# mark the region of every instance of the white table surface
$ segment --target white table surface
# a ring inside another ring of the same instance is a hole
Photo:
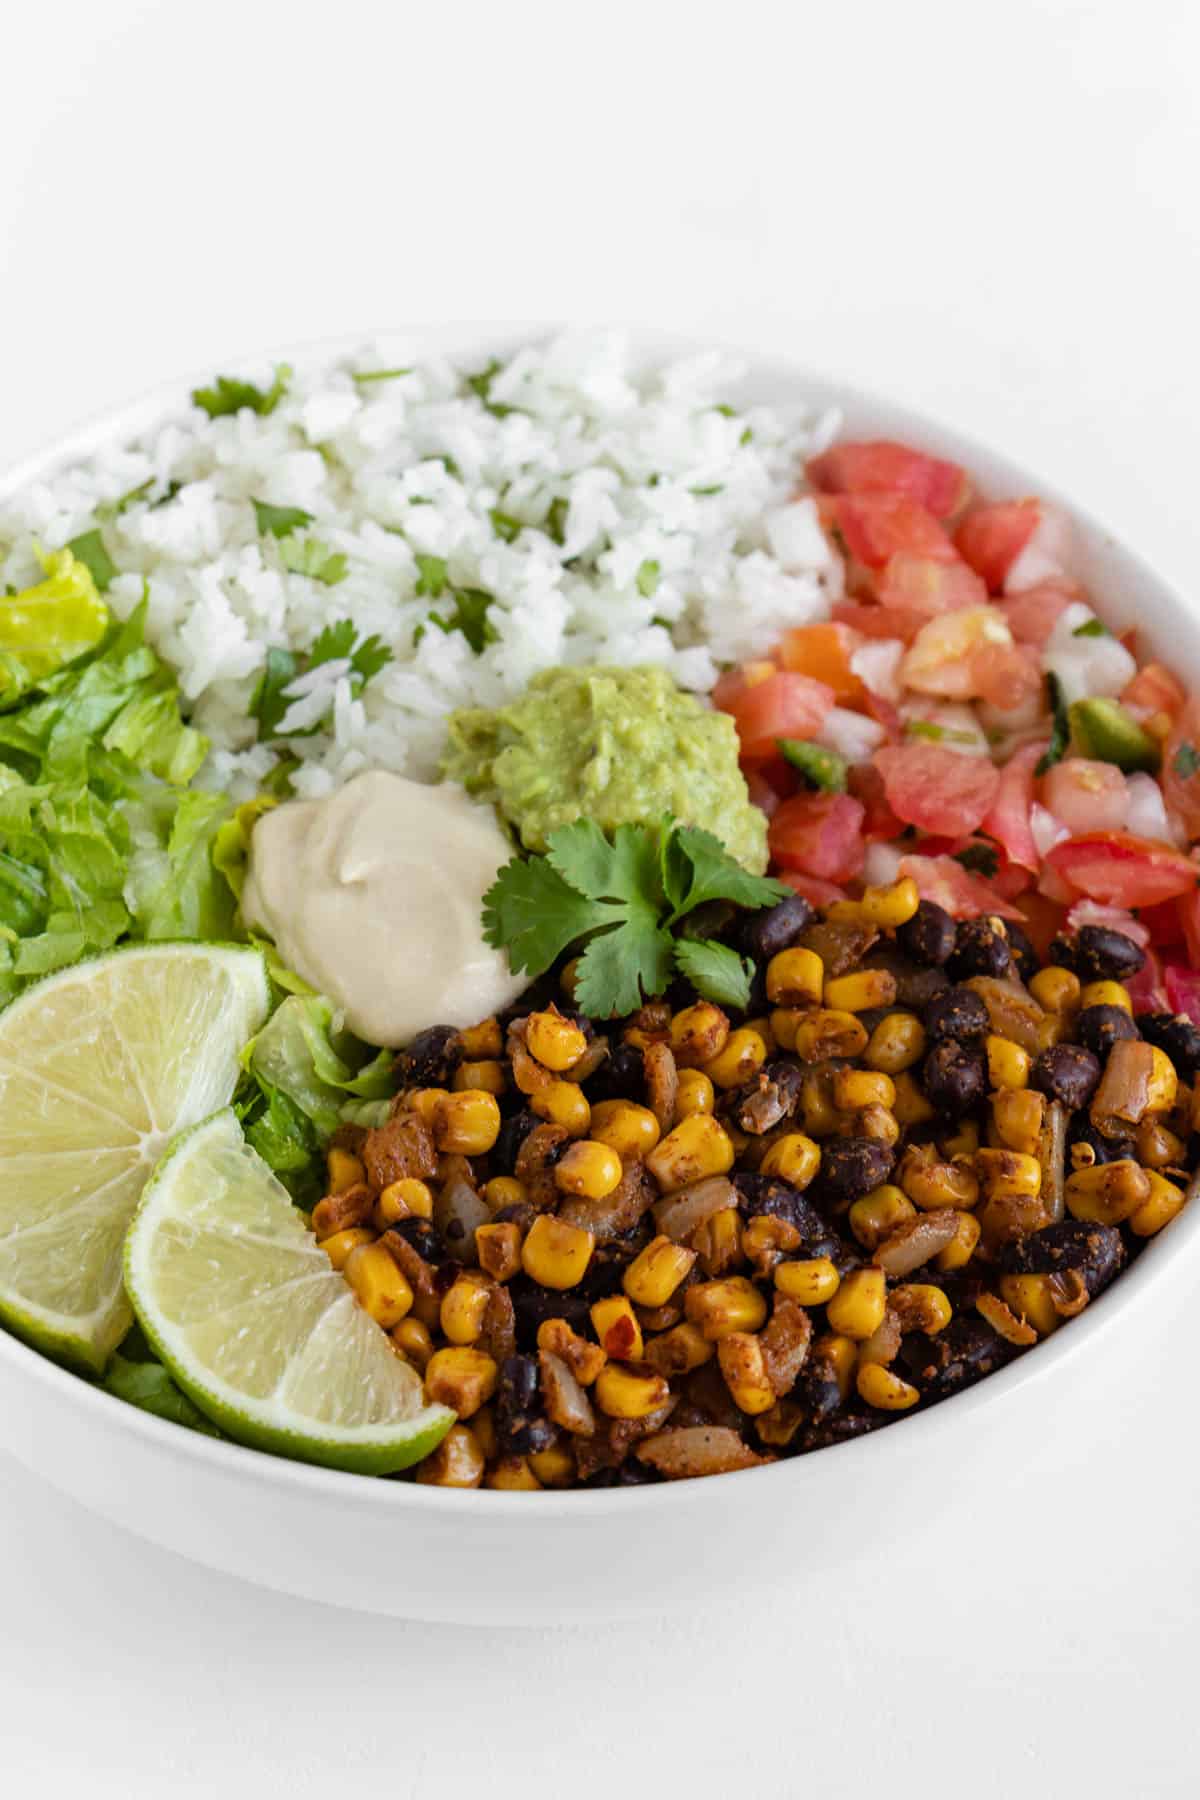
[[[1188,588],[1198,560],[1195,330],[1200,313],[1198,51],[1194,8],[1036,0],[831,4],[421,5],[45,0],[5,13],[0,150],[0,462],[159,380],[258,347],[357,327],[443,317],[629,318],[772,347],[940,414],[1047,471]],[[849,1794],[1024,1793],[1160,1794],[1196,1792],[1195,1610],[1200,1593],[1200,1496],[1194,1340],[1183,1300],[1146,1318],[1079,1383],[1077,1412],[1045,1427],[1002,1493],[962,1486],[938,1521],[906,1518],[879,1492],[879,1537],[851,1575],[806,1568],[803,1514],[776,1600],[647,1626],[522,1634],[408,1626],[264,1594],[140,1545],[51,1492],[0,1453],[0,1778],[23,1772],[21,1794],[295,1796],[358,1791],[406,1794]]]

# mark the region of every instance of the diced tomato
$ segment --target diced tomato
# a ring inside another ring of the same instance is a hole
[[[975,695],[1001,712],[1012,712],[1038,693],[1042,686],[1043,678],[1039,656],[1031,646],[990,644],[975,648],[970,657],[971,676]]]
[[[1140,669],[1120,695],[1123,706],[1137,709],[1144,718],[1163,713],[1172,719],[1180,712],[1187,698],[1185,689],[1173,674],[1159,662],[1150,662]]]
[[[850,658],[859,641],[858,636],[847,624],[834,621],[795,628],[786,634],[778,649],[777,659],[785,670],[805,675],[825,684],[833,691],[839,705],[860,706],[865,694],[864,684],[850,667]]]
[[[1038,527],[1041,509],[1036,498],[979,507],[968,514],[958,527],[954,537],[955,545],[964,559],[984,580],[990,592],[1001,593],[1009,569]]]
[[[782,868],[777,873],[777,878],[783,881],[797,893],[806,898],[817,908],[824,908],[846,898],[845,889],[834,883],[792,869]]]
[[[1152,934],[1144,921],[1123,908],[1101,904],[1086,898],[1076,902],[1069,910],[1066,921],[1068,931],[1074,933],[1086,926],[1095,926],[1121,933],[1144,949],[1149,946]]]
[[[904,496],[888,494],[839,494],[826,501],[824,510],[830,514],[850,556],[869,569],[881,569],[897,552],[910,552],[918,556],[949,562],[955,561],[957,553],[950,539],[937,519],[922,506]]]
[[[883,727],[890,741],[895,742],[899,741],[903,734],[903,722],[896,706],[883,695],[868,689],[861,710]]]
[[[1176,904],[1177,917],[1180,931],[1187,948],[1189,963],[1200,971],[1200,889],[1192,889],[1180,897]]]
[[[780,738],[810,739],[815,736],[836,700],[829,686],[803,675],[780,671],[730,697],[723,707],[734,719],[740,739],[742,759],[754,762],[776,756]]]
[[[903,829],[902,821],[898,819],[887,802],[883,779],[880,771],[869,763],[852,766],[848,773],[849,792],[864,806],[863,837],[869,841],[890,841],[896,839]]]
[[[805,475],[817,490],[829,493],[876,493],[902,495],[920,504],[937,518],[947,518],[966,505],[971,487],[965,470],[955,463],[933,457],[891,440],[839,444],[809,462]]]
[[[1188,857],[1166,845],[1122,831],[1092,832],[1070,838],[1049,851],[1046,866],[1079,893],[1107,904],[1130,908],[1152,905],[1195,889],[1200,870]]]
[[[1169,1010],[1174,1013],[1184,1015],[1195,1024],[1200,1024],[1200,971],[1182,965],[1167,963],[1163,969],[1164,981]]]
[[[988,598],[986,586],[977,574],[962,560],[937,559],[901,551],[893,555],[886,564],[877,584],[880,603],[889,609],[914,610],[928,617],[985,604]]]
[[[772,858],[779,864],[828,881],[842,883],[860,874],[865,856],[862,830],[865,808],[849,794],[823,793],[801,793],[782,803],[770,821],[769,842]]]
[[[1148,1011],[1159,1012],[1170,1010],[1162,968],[1158,956],[1153,950],[1149,950],[1142,968],[1135,975],[1125,978],[1123,984],[1129,994],[1134,1014]]]
[[[1035,768],[1046,748],[1045,741],[1037,741],[1017,750],[1001,770],[995,801],[983,821],[983,829],[1002,846],[1008,859],[1030,871],[1038,871],[1040,859],[1031,829],[1030,818],[1034,795]]]
[[[1020,864],[1003,858],[995,876],[990,878],[993,889],[1007,899],[1015,900],[1031,889],[1035,878],[1035,872],[1031,871]]]
[[[750,803],[756,806],[770,819],[781,803],[782,795],[759,768],[752,767],[745,772],[745,777]]]
[[[1043,861],[1037,884],[1039,894],[1066,910],[1079,899],[1078,892],[1064,876],[1048,863]]]
[[[1021,921],[1024,913],[984,879],[969,872],[949,856],[928,856],[915,854],[903,857],[899,869],[900,877],[912,876],[922,899],[936,902],[958,919],[990,914]]]
[[[977,829],[995,802],[1000,783],[999,772],[989,759],[961,753],[937,744],[920,742],[906,745],[887,745],[877,751],[873,760],[883,776],[887,801],[900,819],[930,833],[948,836],[965,835]]]
[[[1171,900],[1138,909],[1138,922],[1146,932],[1148,943],[1160,947],[1168,947],[1182,944],[1186,940],[1182,917],[1183,911],[1191,902],[1193,896],[1185,895],[1176,900]],[[1200,931],[1196,939],[1196,949],[1200,952]],[[1088,901],[1080,904],[1093,904]]]
[[[759,660],[738,665],[722,674],[709,695],[715,708],[725,711],[731,711],[733,702],[752,686],[762,682],[778,672],[775,664],[766,660]]]
[[[1014,638],[1017,642],[1042,648],[1063,610],[1070,604],[1088,599],[1085,590],[1076,583],[1057,579],[1048,579],[1002,602],[1002,609]]]
[[[831,608],[831,615],[834,620],[848,626],[866,638],[886,640],[900,640],[909,644],[928,621],[927,615],[911,608],[845,601],[837,603]]]
[[[1069,757],[1050,768],[1043,780],[1042,793],[1043,803],[1074,836],[1087,833],[1123,830],[1129,814],[1129,792],[1122,772],[1112,764],[1084,758]]]
[[[1051,941],[1063,928],[1063,908],[1058,904],[1035,890],[1022,895],[1021,906],[1025,916],[1025,930],[1041,959],[1045,961]]]
[[[1190,840],[1200,836],[1200,697],[1194,695],[1189,698],[1178,716],[1164,747],[1160,779],[1167,807],[1179,816]]]
[[[996,693],[1005,695],[1019,688],[1013,672],[1014,649],[998,609],[986,604],[931,618],[918,634],[900,667],[901,684],[921,693],[945,699],[963,701],[980,697],[986,684]],[[1017,656],[1020,698],[1025,695],[1027,681],[1023,657]]]

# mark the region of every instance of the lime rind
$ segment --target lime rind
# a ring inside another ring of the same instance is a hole
[[[419,1376],[396,1356],[382,1328],[369,1318],[307,1230],[285,1189],[246,1142],[232,1113],[224,1109],[177,1138],[146,1185],[125,1246],[125,1284],[144,1334],[181,1389],[212,1422],[243,1445],[323,1466],[371,1475],[395,1474],[430,1454],[455,1421],[449,1408],[425,1404]]]

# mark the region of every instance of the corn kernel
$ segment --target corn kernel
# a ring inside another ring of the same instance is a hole
[[[717,1345],[718,1361],[729,1392],[741,1411],[752,1416],[766,1412],[775,1402],[776,1396],[767,1373],[765,1358],[758,1338],[749,1333],[735,1331],[722,1336]]]
[[[777,1053],[779,1046],[777,1042],[768,1017],[761,1016],[745,1020],[744,1029],[752,1032],[760,1038],[763,1043],[766,1055],[769,1058]]]
[[[1140,1237],[1154,1235],[1173,1219],[1182,1209],[1187,1198],[1186,1192],[1154,1171],[1147,1171],[1150,1187],[1149,1195],[1128,1218],[1131,1232]]]
[[[864,1053],[864,1059],[868,1067],[893,1076],[914,1066],[924,1056],[927,1040],[923,1024],[915,1014],[902,1012],[887,1014],[872,1031]]]
[[[826,1317],[831,1328],[836,1334],[862,1341],[871,1336],[882,1322],[886,1309],[886,1277],[881,1269],[860,1268],[850,1271],[843,1279],[837,1292],[827,1304]]]
[[[975,1166],[981,1190],[988,1199],[1012,1197],[1035,1198],[1040,1194],[1042,1181],[1042,1168],[1037,1156],[1005,1149],[983,1148],[975,1153]],[[959,1205],[967,1204],[960,1199]]]
[[[971,1208],[977,1203],[979,1196],[979,1183],[972,1169],[965,1164],[937,1160],[936,1155],[929,1147],[912,1145],[904,1154],[897,1173],[897,1182],[916,1206],[924,1210],[940,1210],[946,1208]]]
[[[566,1363],[581,1385],[587,1386],[593,1382],[606,1361],[606,1354],[602,1348],[573,1330],[564,1318],[552,1318],[541,1321],[537,1334],[537,1348],[560,1357]]]
[[[623,1295],[613,1295],[595,1302],[590,1309],[590,1319],[598,1341],[608,1357],[618,1360],[639,1362],[643,1359],[644,1345],[642,1330],[629,1299]]]
[[[716,1340],[731,1331],[754,1332],[761,1328],[767,1317],[767,1302],[754,1283],[745,1277],[732,1276],[699,1284],[687,1289],[684,1302],[686,1316],[690,1322],[699,1325],[707,1339]]]
[[[777,1008],[770,1015],[771,1030],[779,1049],[790,1052],[795,1050],[797,1030],[807,1014],[801,1009]]]
[[[822,1062],[829,1059],[850,1059],[861,1055],[868,1041],[866,1028],[852,1011],[823,1008],[804,1014],[795,1030],[794,1053],[803,1062]]]
[[[712,1114],[715,1108],[715,1092],[711,1079],[700,1069],[684,1069],[679,1071],[676,1110],[677,1119],[706,1114]]]
[[[590,1126],[590,1105],[581,1087],[572,1081],[552,1080],[548,1085],[529,1097],[531,1110],[545,1121],[558,1125],[575,1137],[585,1136]]]
[[[486,1461],[490,1462],[496,1459],[500,1453],[493,1408],[490,1404],[484,1404],[472,1415],[470,1428],[480,1447]]]
[[[622,1160],[643,1158],[657,1145],[662,1131],[655,1115],[649,1108],[623,1099],[601,1101],[592,1108],[589,1137],[614,1150]]]
[[[815,1340],[811,1348],[809,1362],[814,1365],[819,1364],[826,1365],[837,1385],[842,1403],[848,1398],[853,1386],[858,1352],[857,1342],[847,1336],[828,1332]]]
[[[622,1162],[617,1152],[606,1144],[586,1139],[573,1142],[555,1166],[554,1175],[556,1186],[564,1193],[586,1198],[601,1199],[611,1193],[620,1183],[622,1176]]]
[[[823,1004],[827,1009],[855,1014],[893,1005],[896,997],[896,980],[889,970],[859,970],[827,980],[824,987]]]
[[[686,1321],[648,1340],[644,1360],[659,1373],[666,1377],[685,1374],[711,1360],[717,1351],[715,1343],[706,1338],[698,1326]]]
[[[361,1227],[341,1231],[321,1240],[318,1247],[324,1251],[333,1267],[342,1272],[351,1253],[357,1249],[375,1243],[375,1233],[371,1230]]]
[[[709,1176],[726,1174],[733,1165],[735,1154],[734,1144],[725,1128],[712,1116],[696,1114],[682,1120],[646,1157],[645,1164],[662,1190],[671,1192]]]
[[[1185,1151],[1184,1141],[1155,1117],[1143,1122],[1137,1129],[1135,1136],[1137,1160],[1145,1167],[1156,1170],[1179,1166]]]
[[[915,1282],[902,1284],[893,1289],[889,1297],[889,1306],[899,1321],[902,1333],[921,1331],[928,1335],[936,1335],[950,1323],[952,1316],[952,1306],[942,1289],[930,1283]]]
[[[506,1207],[518,1204],[528,1199],[528,1192],[523,1182],[512,1176],[497,1176],[489,1180],[482,1189],[482,1196],[489,1209],[496,1212]]]
[[[774,1282],[777,1290],[803,1306],[825,1305],[836,1293],[840,1284],[840,1277],[834,1263],[827,1256],[802,1260],[780,1262],[774,1269]]]
[[[542,1485],[526,1457],[513,1455],[500,1458],[486,1476],[484,1485],[491,1490],[508,1491],[541,1491]]]
[[[433,1195],[426,1183],[416,1178],[402,1178],[389,1184],[380,1192],[375,1208],[375,1222],[381,1230],[407,1217],[432,1218]]]
[[[329,1193],[336,1195],[365,1181],[365,1169],[363,1163],[357,1156],[339,1147],[329,1149],[326,1159]]]
[[[479,1061],[463,1062],[455,1073],[453,1086],[456,1092],[473,1091],[485,1091],[497,1096],[504,1093],[507,1083],[505,1067],[499,1060],[489,1059]]]
[[[530,1453],[526,1459],[529,1467],[543,1487],[565,1487],[573,1485],[576,1474],[575,1456],[567,1444],[555,1444],[542,1451]]]
[[[464,1271],[453,1282],[441,1299],[439,1318],[442,1333],[451,1345],[470,1345],[480,1337],[491,1296],[491,1284],[485,1277],[473,1271]]]
[[[727,1089],[739,1086],[750,1080],[766,1062],[766,1050],[763,1040],[754,1032],[743,1027],[730,1033],[722,1050],[705,1064],[704,1071],[716,1087]]]
[[[701,1000],[675,1014],[671,1022],[669,1039],[677,1065],[695,1067],[707,1063],[723,1051],[730,1037],[730,1025],[727,1015],[712,1002]]]
[[[993,1090],[1020,1090],[1028,1086],[1031,1063],[1031,1057],[1021,1046],[1009,1039],[993,1034],[986,1038],[989,1083]]]
[[[906,1193],[897,1185],[886,1182],[852,1203],[847,1214],[850,1228],[856,1240],[867,1250],[872,1251],[898,1226],[912,1221],[917,1216],[916,1209]]]
[[[935,1266],[940,1273],[951,1273],[965,1266],[970,1260],[978,1244],[981,1233],[980,1221],[971,1212],[956,1211],[956,1234],[935,1257]]]
[[[322,1198],[313,1209],[310,1222],[313,1232],[319,1240],[325,1240],[340,1232],[365,1226],[371,1218],[374,1208],[374,1199],[371,1189],[363,1182]]]
[[[946,1135],[939,1138],[938,1143],[943,1160],[950,1161],[973,1157],[980,1145],[978,1124],[972,1119],[963,1119],[958,1121],[953,1130]]]
[[[766,990],[768,998],[775,1006],[789,1008],[820,1005],[824,982],[824,963],[818,954],[804,947],[792,947],[779,952],[768,961],[766,972]]]
[[[1031,995],[1045,1011],[1054,1014],[1074,1012],[1078,1008],[1081,994],[1081,985],[1077,976],[1069,970],[1056,966],[1048,966],[1039,970],[1031,979],[1028,985]]]
[[[652,1308],[665,1305],[696,1262],[696,1252],[683,1245],[676,1244],[663,1234],[654,1238],[627,1267],[622,1278],[622,1285],[626,1294],[635,1304]]]
[[[870,1107],[892,1108],[895,1100],[895,1085],[887,1074],[875,1071],[843,1068],[835,1070],[832,1081],[832,1092],[835,1105],[845,1112],[860,1112]]]
[[[713,1277],[727,1272],[743,1260],[742,1230],[740,1218],[735,1207],[730,1206],[715,1213],[694,1229],[688,1241],[695,1252],[706,1275]]]
[[[935,1115],[935,1110],[919,1087],[911,1071],[905,1070],[893,1076],[896,1095],[893,1107],[894,1114],[902,1127],[909,1128],[930,1121]]]
[[[920,901],[920,894],[916,881],[910,876],[904,876],[891,883],[866,887],[859,903],[866,918],[872,923],[884,929],[894,929],[906,923],[916,914]]]
[[[778,1177],[799,1189],[807,1187],[815,1177],[820,1164],[820,1148],[812,1139],[803,1134],[789,1132],[773,1141],[762,1160],[760,1167],[762,1173]]]
[[[1072,1216],[1083,1221],[1116,1225],[1131,1217],[1152,1196],[1150,1173],[1128,1158],[1075,1170],[1067,1176],[1065,1187],[1066,1205]]]
[[[892,1411],[904,1410],[916,1404],[920,1398],[920,1391],[880,1363],[868,1362],[859,1367],[856,1374],[856,1383],[859,1396],[866,1404],[878,1409]]]
[[[431,1401],[449,1406],[461,1418],[469,1418],[492,1396],[498,1384],[499,1370],[496,1361],[484,1352],[468,1346],[456,1346],[437,1350],[429,1360],[424,1376],[426,1393]]]
[[[1177,1096],[1178,1080],[1174,1067],[1166,1053],[1157,1046],[1151,1046],[1151,1067],[1146,1115],[1151,1116],[1170,1112],[1175,1106]]]
[[[387,1249],[380,1243],[369,1243],[352,1249],[345,1261],[342,1271],[366,1312],[387,1331],[400,1323],[412,1307],[414,1295],[410,1284]]]
[[[503,1283],[512,1278],[521,1267],[521,1229],[514,1221],[500,1221],[482,1224],[476,1228],[475,1237],[476,1252],[481,1268],[495,1280]]]
[[[522,1244],[521,1259],[524,1272],[542,1285],[559,1291],[569,1289],[581,1280],[591,1259],[594,1246],[593,1233],[570,1225],[544,1212],[534,1220]]]
[[[1002,1146],[1026,1154],[1033,1154],[1037,1151],[1044,1121],[1046,1102],[1045,1096],[1035,1090],[1025,1089],[1002,1089],[995,1094],[991,1103],[992,1124]]]
[[[465,1060],[476,1060],[499,1058],[503,1050],[503,1035],[499,1020],[492,1016],[461,1032],[461,1046]]]
[[[809,1071],[803,1076],[798,1111],[806,1133],[814,1139],[830,1136],[839,1131],[845,1122],[832,1100],[832,1082],[828,1070]]]
[[[434,1130],[437,1110],[443,1100],[450,1098],[449,1090],[438,1087],[415,1089],[406,1096],[404,1104],[406,1110],[414,1114],[428,1127]]]
[[[1001,1298],[1013,1314],[1034,1327],[1040,1337],[1048,1336],[1061,1325],[1062,1320],[1053,1303],[1052,1293],[1046,1275],[1001,1275],[997,1284]]]
[[[438,1151],[471,1156],[484,1154],[493,1148],[499,1136],[501,1117],[495,1095],[483,1090],[469,1090],[448,1095],[438,1103],[434,1115],[434,1135]]]
[[[557,1074],[570,1069],[583,1055],[587,1048],[587,1037],[582,1029],[553,1006],[547,1010],[531,1013],[526,1022],[526,1045],[531,1055],[546,1068]]]
[[[423,1371],[434,1352],[433,1340],[429,1329],[410,1314],[393,1328],[390,1334],[392,1343],[414,1366]]]
[[[1080,995],[1080,1008],[1085,1008],[1102,1005],[1116,1007],[1130,1014],[1133,1010],[1132,1001],[1127,988],[1121,983],[1111,980],[1098,980],[1083,985]]]
[[[741,1245],[744,1256],[751,1262],[759,1276],[767,1276],[784,1255],[799,1248],[802,1235],[791,1222],[779,1216],[763,1213],[750,1218],[741,1234]]]
[[[479,1487],[483,1479],[485,1464],[484,1454],[470,1427],[461,1424],[452,1427],[438,1447],[419,1464],[416,1475],[417,1484],[467,1488]]]
[[[667,1381],[653,1370],[631,1368],[619,1363],[608,1362],[599,1374],[594,1387],[596,1403],[602,1412],[612,1418],[636,1420],[650,1416],[665,1405],[671,1394]]]

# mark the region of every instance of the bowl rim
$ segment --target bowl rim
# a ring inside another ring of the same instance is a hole
[[[371,1478],[276,1455],[193,1431],[122,1401],[0,1326],[0,1361],[73,1406],[89,1411],[98,1404],[114,1430],[225,1478],[252,1481],[360,1507],[414,1508],[417,1516],[446,1509],[465,1518],[577,1519],[582,1527],[615,1509],[619,1515],[659,1515],[682,1505],[720,1507],[748,1482],[821,1481],[843,1471],[846,1479],[866,1476],[893,1435],[883,1427],[837,1445],[721,1476],[610,1489],[543,1489],[532,1507],[527,1493],[423,1486],[412,1480]],[[938,453],[967,458],[991,471],[982,485],[1036,493],[1067,508],[1073,521],[1135,578],[1156,590],[1164,608],[1195,636],[1184,597],[1138,552],[1132,551],[1080,504],[1008,457],[915,407],[814,371],[783,353],[758,351],[657,326],[621,323],[607,328],[625,332],[638,360],[720,353],[752,379],[780,380],[811,410],[844,409],[876,421],[871,430],[905,432]],[[903,1420],[902,1446],[918,1454],[930,1437],[1048,1381],[1100,1334],[1108,1335],[1120,1313],[1145,1305],[1149,1291],[1181,1279],[1185,1261],[1200,1240],[1200,1206],[1186,1208],[1138,1254],[1136,1262],[1062,1331],[973,1385]],[[280,360],[302,366],[363,351],[410,345],[423,353],[465,359],[508,351],[565,330],[561,322],[500,320],[430,323],[332,334],[220,360],[221,372],[250,374]],[[24,486],[53,475],[108,445],[118,446],[182,409],[193,386],[212,377],[212,361],[201,371],[157,383],[120,407],[105,409],[0,469],[0,503]]]

